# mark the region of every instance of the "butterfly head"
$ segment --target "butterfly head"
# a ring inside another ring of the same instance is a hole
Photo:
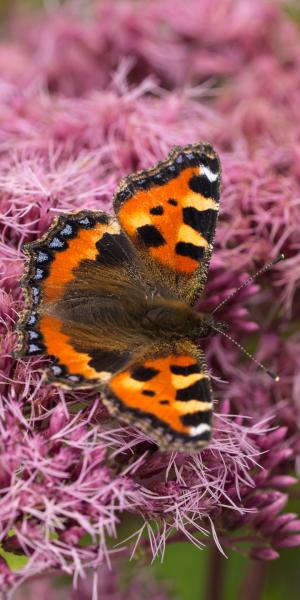
[[[196,322],[198,327],[197,332],[197,337],[207,337],[221,333],[228,331],[228,324],[224,322],[217,322],[211,314],[201,313],[196,313]]]

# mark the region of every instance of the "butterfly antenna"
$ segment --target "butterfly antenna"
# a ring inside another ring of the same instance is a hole
[[[219,304],[217,306],[212,312],[212,316],[215,313],[225,304],[233,297],[252,282],[259,276],[268,270],[273,266],[281,261],[285,258],[284,254],[280,254],[279,256],[267,264],[250,277],[234,291],[226,298]]]
[[[263,370],[274,380],[277,382],[280,380],[280,377],[271,371],[269,370],[259,361],[249,352],[238,342],[228,334],[214,325],[211,325],[212,329],[221,334],[228,339],[236,346],[249,358],[253,361]]]

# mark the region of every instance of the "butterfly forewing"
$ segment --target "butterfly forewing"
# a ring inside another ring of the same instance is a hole
[[[58,218],[42,239],[27,245],[24,249],[29,256],[29,265],[23,283],[26,289],[28,306],[19,325],[19,344],[17,354],[37,355],[43,353],[52,357],[52,363],[49,369],[49,380],[58,383],[78,387],[106,381],[112,373],[123,367],[128,361],[128,352],[123,352],[117,340],[114,346],[105,343],[107,338],[95,329],[95,309],[105,311],[105,304],[111,304],[111,298],[107,299],[116,277],[113,273],[120,269],[120,265],[133,260],[131,244],[120,230],[117,220],[104,213],[88,211],[82,211],[76,214],[63,215]]]
[[[175,148],[170,154],[167,160],[159,163],[153,168],[128,177],[122,183],[115,196],[114,204],[115,210],[123,229],[128,235],[137,249],[148,258],[148,265],[155,279],[161,279],[163,285],[167,281],[177,295],[182,296],[182,291],[186,299],[191,302],[195,299],[195,295],[201,293],[205,283],[219,209],[220,167],[218,156],[209,144],[196,144],[190,146]]]

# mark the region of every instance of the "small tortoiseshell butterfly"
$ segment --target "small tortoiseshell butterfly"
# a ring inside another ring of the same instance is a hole
[[[163,449],[195,449],[207,444],[211,434],[212,397],[210,381],[203,352],[196,343],[196,339],[214,333],[212,316],[194,311],[193,305],[202,293],[207,277],[219,207],[220,163],[217,154],[209,144],[198,143],[173,149],[166,160],[158,163],[154,167],[126,177],[121,183],[114,197],[115,216],[87,210],[59,216],[43,237],[25,246],[29,259],[28,269],[23,281],[27,299],[27,308],[18,325],[20,337],[16,355],[47,355],[52,359],[47,373],[49,382],[72,388],[96,386],[104,391],[104,401],[111,413],[138,426],[149,434]]]

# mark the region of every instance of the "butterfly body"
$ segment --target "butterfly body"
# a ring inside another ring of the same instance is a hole
[[[19,325],[20,338],[18,354],[46,354],[52,358],[47,378],[55,384],[75,388],[96,386],[104,391],[104,399],[111,412],[149,432],[162,447],[183,449],[202,447],[210,438],[212,405],[210,383],[203,353],[195,341],[214,333],[212,317],[198,312],[193,308],[194,302],[202,293],[206,280],[218,210],[220,171],[218,158],[211,146],[203,143],[174,149],[166,160],[150,169],[128,177],[121,184],[114,199],[115,217],[93,210],[60,216],[42,239],[27,245],[25,250],[29,256],[28,269],[23,283],[27,297],[27,306]]]

